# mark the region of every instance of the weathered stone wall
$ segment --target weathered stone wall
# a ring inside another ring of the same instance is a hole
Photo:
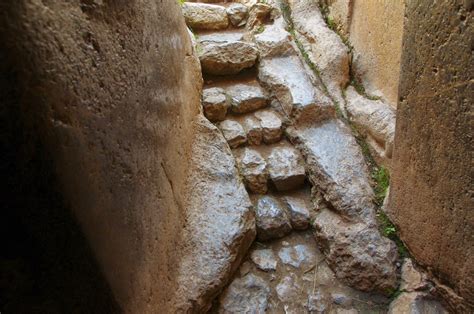
[[[396,108],[398,97],[399,73],[402,43],[405,0],[379,0],[375,1],[357,0],[327,0],[329,15],[338,26],[341,33],[348,38],[350,43],[353,47],[353,73],[363,84],[368,94],[379,96]]]
[[[474,33],[472,19],[473,1],[408,1],[401,68],[400,101],[398,108],[389,208],[389,215],[399,228],[401,238],[417,261],[431,271],[438,284],[439,290],[459,313],[472,313],[474,309],[474,264],[472,258],[474,251],[474,205],[472,195],[472,102],[474,98],[472,41]]]
[[[19,1],[6,1],[1,4],[1,30],[10,60],[18,71],[21,109],[28,124],[38,134],[50,157],[67,204],[76,215],[118,302],[126,313],[147,313],[166,308],[165,304],[175,290],[172,277],[175,264],[173,254],[183,223],[181,205],[192,131],[192,121],[199,111],[200,72],[177,1],[128,0],[124,1],[98,0],[50,1],[23,0]]]

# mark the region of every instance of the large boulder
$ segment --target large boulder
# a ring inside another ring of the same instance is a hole
[[[203,72],[216,75],[230,75],[239,73],[242,70],[253,66],[258,58],[258,52],[254,44],[241,41],[217,42],[210,42],[202,42],[198,48],[198,53]]]
[[[390,294],[397,286],[397,280],[396,261],[398,257],[396,246],[387,238],[381,236],[376,227],[366,225],[365,223],[352,223],[345,220],[339,215],[327,209],[322,209],[315,218],[313,225],[318,242],[322,247],[329,265],[334,271],[337,278],[357,289],[364,291],[376,291],[385,294]]]
[[[304,66],[296,55],[288,55],[288,56],[265,58],[259,63],[259,72],[258,77],[261,83],[268,89],[281,105],[284,116],[300,123],[306,121],[312,123],[335,116],[335,111],[331,102],[317,86],[316,88],[310,75],[306,70]]]
[[[196,125],[196,137],[191,154],[193,162],[188,181],[188,191],[189,199],[181,205],[185,208],[186,222],[182,236],[183,247],[180,248],[180,263],[176,268],[177,284],[178,289],[175,301],[177,312],[206,312],[210,307],[212,301],[226,284],[244,256],[255,237],[255,220],[250,199],[237,173],[234,158],[223,137],[216,127],[203,117]]]
[[[317,67],[324,82],[333,96],[342,103],[341,94],[341,89],[349,82],[349,64],[350,58],[349,49],[335,32],[328,28],[320,11],[317,1],[293,0],[288,0],[291,10],[291,16],[298,40],[301,42],[309,58]]]
[[[219,5],[200,3],[185,2],[182,6],[183,14],[185,18],[187,25],[193,29],[201,29],[214,30],[223,29],[227,28],[229,24],[229,20],[226,11],[225,7]]]
[[[373,144],[375,151],[379,153],[380,157],[385,158],[391,158],[392,154],[393,144],[395,132],[395,112],[391,106],[379,100],[372,100],[365,97],[357,92],[354,87],[349,86],[346,91],[346,109],[350,119],[358,128],[362,133],[372,138],[371,144]]]

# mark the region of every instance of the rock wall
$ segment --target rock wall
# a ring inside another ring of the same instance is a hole
[[[440,292],[448,301],[454,311],[461,313],[472,313],[474,308],[474,265],[471,260],[474,253],[474,219],[472,190],[472,102],[474,91],[472,78],[474,74],[472,49],[473,27],[471,14],[474,7],[472,1],[455,1],[423,2],[407,2],[405,33],[401,66],[400,101],[398,108],[389,207],[389,215],[399,228],[400,236],[416,260],[431,272]]]
[[[73,210],[118,301],[124,312],[137,313],[156,312],[156,308],[166,308],[165,304],[175,290],[173,279],[175,260],[173,253],[184,223],[181,210],[194,116],[198,115],[201,80],[199,64],[192,52],[192,47],[178,3],[173,0],[159,1],[137,0],[121,1],[97,0],[51,1],[23,0],[2,2],[0,28],[9,60],[18,71],[20,96],[19,101],[24,119],[42,141],[57,175],[60,189],[69,207]]]
[[[377,1],[355,0],[326,0],[330,17],[338,27],[341,33],[348,38],[350,43],[353,47],[353,71],[356,76],[363,84],[368,94],[381,97],[395,108],[398,100],[399,71],[402,43],[405,0],[381,0]]]

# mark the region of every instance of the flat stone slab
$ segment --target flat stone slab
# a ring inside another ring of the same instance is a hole
[[[224,89],[215,87],[213,88],[208,88],[203,90],[202,104],[204,111],[205,116],[211,121],[215,122],[216,121],[220,121],[224,120],[228,109],[230,105],[227,97],[225,93]]]
[[[178,290],[172,304],[176,304],[176,311],[184,313],[204,313],[210,308],[212,300],[216,297],[228,282],[255,238],[255,220],[250,199],[237,172],[234,158],[223,137],[219,130],[202,116],[195,124],[196,133],[191,154],[192,161],[190,171],[193,175],[188,178],[186,195],[190,195],[183,204],[186,223],[182,233],[182,240],[183,246],[179,248],[179,265],[176,265],[176,276]]]
[[[206,73],[216,75],[232,75],[238,73],[244,69],[252,67],[255,63],[258,57],[258,51],[254,44],[241,41],[217,42],[210,42],[206,41],[200,43],[197,50],[203,72]]]
[[[228,27],[229,21],[225,7],[219,5],[200,3],[185,2],[182,6],[182,10],[185,18],[186,24],[193,29],[206,29],[213,30],[224,29]]]
[[[307,74],[304,66],[296,55],[288,55],[290,56],[266,58],[260,61],[259,68],[259,80],[263,86],[267,88],[280,102],[287,117],[295,121],[307,121],[313,123],[335,116],[335,111],[331,102],[327,96],[313,84],[311,77]]]
[[[263,157],[256,150],[249,148],[244,148],[240,155],[237,158],[237,162],[240,174],[243,176],[245,184],[249,190],[255,193],[261,194],[265,194],[268,190],[267,185],[268,175],[266,167],[266,163]]]
[[[297,244],[299,245],[285,247],[281,248],[278,255],[283,264],[292,266],[296,268],[302,267],[306,269],[310,267],[315,266],[317,259],[314,247],[310,247],[304,244]]]
[[[395,132],[395,127],[396,117],[395,112],[391,107],[380,100],[373,100],[366,98],[358,93],[352,86],[349,86],[346,91],[346,109],[351,120],[358,128],[361,132],[372,137],[384,150],[384,157],[391,158],[393,148],[393,144]]]
[[[256,82],[253,84],[236,84],[231,86],[227,88],[227,93],[230,97],[231,101],[231,110],[235,113],[248,113],[267,106],[268,98],[265,94],[264,90]]]
[[[370,182],[369,172],[360,148],[348,127],[342,122],[338,120],[330,120],[310,126],[296,126],[288,127],[286,131],[289,137],[306,159],[306,164],[310,181],[322,191],[326,200],[331,203],[340,214],[356,221],[363,221],[368,224],[375,225],[375,209],[373,204],[374,194]]]
[[[272,271],[276,270],[276,269],[278,262],[274,253],[272,249],[259,249],[253,251],[250,256],[251,260],[256,264],[258,268],[264,271]]]
[[[255,211],[256,211],[257,237],[263,241],[282,237],[291,232],[291,224],[284,207],[276,198],[269,196],[262,196],[258,199]]]
[[[280,141],[282,134],[282,121],[278,114],[271,110],[260,110],[262,111],[255,112],[254,116],[259,120],[262,128],[263,140],[266,144],[271,144]]]
[[[235,148],[246,143],[247,139],[246,134],[242,126],[239,122],[232,120],[225,120],[220,122],[218,126],[228,143],[231,148]]]
[[[203,44],[207,42],[210,43],[219,43],[232,42],[243,41],[244,39],[244,35],[245,33],[240,30],[229,29],[224,31],[214,32],[198,33],[197,38],[197,42]]]
[[[277,146],[272,148],[272,150],[267,159],[269,177],[279,191],[286,191],[298,188],[304,184],[305,174],[304,162],[297,149],[289,145]]]

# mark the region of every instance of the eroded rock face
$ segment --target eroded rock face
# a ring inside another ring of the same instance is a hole
[[[240,27],[246,24],[247,19],[248,15],[248,10],[247,6],[244,5],[239,3],[235,3],[233,4],[232,4],[226,9],[229,19],[233,26]]]
[[[291,10],[291,14],[296,32],[297,32],[298,38],[302,43],[310,59],[318,68],[324,81],[332,95],[340,99],[340,92],[342,87],[346,85],[349,79],[349,49],[343,43],[340,37],[334,32],[328,28],[319,10],[317,2],[306,1],[302,0],[288,0]]]
[[[253,274],[249,274],[241,278],[235,279],[219,298],[220,308],[218,313],[265,313],[268,306],[268,299],[271,290],[268,284],[261,278]]]
[[[187,25],[194,29],[205,29],[214,30],[223,29],[227,28],[229,24],[229,20],[226,11],[226,9],[222,6],[211,4],[199,3],[185,2],[182,6],[183,14],[185,18]]]
[[[305,170],[303,165],[303,161],[298,151],[294,148],[290,146],[279,146],[273,148],[271,154],[267,157],[268,165],[268,172],[271,180],[279,191],[285,191],[295,189],[302,186],[305,179]]]
[[[226,95],[224,90],[221,88],[209,88],[203,90],[203,97],[202,104],[204,111],[205,116],[211,121],[220,121],[224,120],[228,110],[229,106],[229,102]]]
[[[241,145],[246,143],[247,140],[245,132],[242,126],[239,122],[232,120],[225,120],[220,122],[218,126],[228,143],[231,148],[235,148]]]
[[[189,198],[185,204],[187,210],[186,224],[182,239],[185,247],[180,248],[181,258],[177,269],[178,285],[175,303],[178,311],[204,312],[209,309],[210,303],[227,282],[251,244],[255,236],[255,220],[249,197],[237,173],[233,156],[224,139],[216,127],[209,123],[206,119],[202,118],[196,125],[196,138],[194,142],[192,154],[193,161],[192,176],[188,177]]]
[[[227,42],[202,42],[201,47],[198,51],[199,59],[200,59],[203,72],[216,75],[226,75],[237,74],[242,70],[253,66],[257,60],[258,52],[253,44],[240,41],[231,41]]]
[[[327,209],[323,209],[316,216],[314,222],[315,234],[319,242],[323,247],[329,265],[334,271],[337,277],[353,287],[363,291],[377,291],[383,294],[387,294],[397,287],[396,262],[398,256],[396,247],[393,242],[386,238],[381,236],[376,227],[370,227],[363,223],[352,223],[344,221],[340,216]]]
[[[291,225],[289,219],[285,210],[281,203],[276,198],[269,196],[263,196],[258,199],[257,205],[255,210],[256,212],[257,229],[258,239],[263,241],[276,238],[280,238],[291,232]]]
[[[238,113],[245,113],[257,110],[267,105],[268,99],[265,94],[263,90],[257,83],[252,84],[237,84],[227,88],[227,92],[231,99],[231,106],[233,112]]]
[[[268,176],[266,164],[265,160],[262,157],[255,149],[245,148],[241,154],[238,158],[238,162],[239,170],[244,179],[245,184],[252,192],[260,194],[265,194],[267,191],[267,182]]]
[[[395,132],[395,112],[389,105],[384,103],[380,100],[371,100],[361,95],[351,86],[349,86],[346,91],[346,109],[351,120],[362,132],[374,138],[377,143],[381,146],[383,153],[383,157],[391,158],[392,154],[393,144]]]
[[[388,314],[447,314],[448,312],[444,308],[439,302],[432,299],[424,293],[420,292],[413,292],[411,293],[403,293],[393,301],[390,305],[389,309]]]
[[[263,110],[255,113],[254,115],[260,122],[262,129],[263,141],[268,144],[276,143],[281,139],[282,133],[282,121],[278,115],[274,112],[270,110]]]

